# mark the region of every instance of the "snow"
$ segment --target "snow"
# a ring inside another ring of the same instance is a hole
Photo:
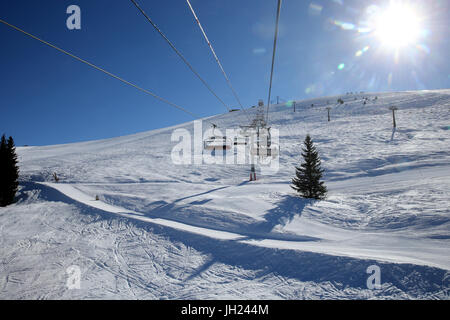
[[[450,170],[450,90],[344,95],[345,105],[336,105],[337,96],[296,102],[296,111],[282,104],[271,107],[271,126],[280,130],[280,156],[279,171],[271,174],[257,172],[259,181],[248,183],[249,165],[175,165],[171,160],[173,130],[183,128],[193,133],[193,123],[111,139],[53,146],[18,148],[21,171],[21,187],[18,203],[0,210],[0,299],[29,298],[212,299],[393,298],[448,299],[450,276],[450,214],[449,210]],[[289,186],[306,132],[311,135],[319,150],[326,171],[324,179],[329,191],[328,199],[319,202],[300,199]],[[246,119],[241,111],[211,117],[221,128],[234,128]],[[67,267],[78,264],[83,272],[81,289],[71,290],[66,287]],[[382,284],[381,290],[368,290],[366,269],[371,265],[380,265]],[[396,105],[397,130],[392,131],[391,105]],[[60,183],[51,183],[53,171],[59,175]],[[327,106],[331,106],[331,122],[327,122]],[[363,97],[369,97],[370,103],[363,105]]]

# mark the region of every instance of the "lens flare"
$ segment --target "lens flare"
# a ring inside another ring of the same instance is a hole
[[[343,0],[331,0],[336,3],[336,4],[343,5]]]
[[[426,54],[430,54],[430,51],[429,47],[428,47],[424,44],[417,44],[416,47],[418,50]]]
[[[266,49],[264,48],[255,48],[252,50],[253,54],[258,55],[264,54],[266,53]]]
[[[392,80],[393,76],[392,72],[390,73],[389,74],[387,80],[388,86],[391,86],[392,84]]]
[[[315,90],[315,86],[316,85],[312,84],[306,88],[305,91],[306,94],[310,94],[314,92]]]
[[[367,27],[358,27],[357,29],[358,33],[365,34],[369,33],[373,30],[371,28]]]
[[[367,50],[368,52],[369,46],[365,46],[363,49],[359,50],[355,53],[355,56],[358,57],[365,53]]]
[[[323,6],[320,5],[315,3],[310,3],[308,11],[310,15],[320,15],[323,9]]]
[[[331,20],[332,23],[337,26],[344,30],[354,30],[356,28],[355,25],[349,22],[345,22],[338,20]]]

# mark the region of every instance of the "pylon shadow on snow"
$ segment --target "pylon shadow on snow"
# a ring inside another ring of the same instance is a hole
[[[185,205],[178,205],[180,201],[207,194],[223,189],[228,187],[220,187],[215,189],[180,198],[174,201],[169,203],[165,201],[157,201],[150,204],[142,211],[146,216],[154,218],[162,218],[204,228],[237,233],[245,236],[249,239],[273,239],[291,241],[316,241],[321,239],[313,237],[287,232],[278,232],[272,230],[278,225],[285,225],[291,221],[296,216],[300,216],[307,205],[311,204],[316,200],[307,199],[292,195],[286,195],[277,203],[275,207],[267,212],[264,216],[265,221],[260,221],[244,215],[239,215],[239,220],[233,220],[229,211],[225,210],[212,216],[205,213],[201,206],[206,203],[211,202],[210,198],[201,200],[193,201]]]
[[[110,213],[73,200],[54,189],[44,185],[31,182],[21,182],[22,190],[18,201],[55,201],[74,205],[80,209],[79,213],[95,217],[96,221],[120,220],[164,238],[175,243],[179,242],[207,256],[205,263],[188,275],[184,281],[188,281],[203,277],[217,262],[245,269],[255,271],[254,279],[259,279],[271,274],[284,277],[297,279],[306,282],[330,283],[332,288],[343,289],[350,287],[367,289],[366,284],[368,275],[366,271],[368,266],[376,264],[383,270],[382,282],[390,285],[386,290],[380,290],[381,295],[387,290],[391,292],[399,289],[414,297],[430,296],[449,287],[448,271],[433,267],[408,264],[389,263],[367,259],[359,259],[342,256],[336,256],[319,253],[285,249],[273,249],[251,245],[241,241],[226,241],[187,232],[143,221],[116,216]],[[273,209],[268,212],[265,224],[260,224],[261,228],[269,228],[281,223],[286,223],[297,215],[301,215],[305,207],[314,201],[293,196],[285,196],[277,206],[281,207]]]
[[[395,140],[394,139],[395,134],[396,132],[396,128],[393,128],[391,138],[390,142],[391,141]]]

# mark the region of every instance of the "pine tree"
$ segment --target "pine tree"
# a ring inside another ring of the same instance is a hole
[[[7,170],[6,168],[7,164],[6,158],[7,160],[7,142],[4,134],[1,138],[0,145],[0,206],[5,206],[3,205],[8,183],[6,174]]]
[[[18,158],[16,152],[15,144],[13,138],[10,136],[8,140],[8,144],[7,145],[9,165],[8,167],[10,175],[10,186],[8,196],[9,203],[13,203],[14,201],[15,196],[18,190],[19,182],[18,183],[19,175]]]
[[[304,160],[300,167],[296,167],[296,177],[292,179],[292,183],[291,187],[299,193],[302,197],[320,200],[326,198],[327,189],[323,181],[319,181],[322,177],[323,171],[321,167],[321,160],[310,136],[307,135],[304,142],[305,147],[302,150],[302,156]]]
[[[6,206],[14,202],[15,195],[18,189],[19,169],[17,165],[18,162],[13,138],[11,136],[7,141],[5,136],[3,135],[1,139],[0,146],[0,206]]]

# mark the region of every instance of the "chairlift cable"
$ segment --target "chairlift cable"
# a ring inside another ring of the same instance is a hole
[[[0,22],[34,39],[39,41],[44,44],[57,50],[89,66],[110,76],[120,81],[141,91],[152,96],[157,99],[190,115],[196,119],[200,117],[184,108],[161,97],[148,90],[142,88],[120,77],[81,58],[52,44],[39,38],[38,37],[19,28],[1,19],[0,18]]]
[[[275,59],[276,49],[278,34],[278,29],[280,13],[282,0],[278,0],[277,11],[276,18],[275,31],[274,40],[273,51],[271,68],[270,81],[268,98],[266,122],[268,125],[269,115],[270,100],[271,96],[272,82],[274,66]]]
[[[187,60],[175,46],[159,28],[150,18],[146,13],[139,5],[135,0],[130,0],[142,14],[149,22],[154,28],[163,38],[169,45],[173,50],[197,77],[212,94],[224,105],[228,112],[230,109],[225,103],[214,91],[207,83],[199,74]]]
[[[207,43],[211,51],[211,52],[215,59],[226,81],[234,96],[242,110],[244,111],[249,121],[250,121],[250,117],[249,119],[246,109],[243,106],[234,88],[231,83],[231,82],[220,61],[208,37],[207,36],[205,31],[199,20],[199,19],[194,10],[189,0],[186,0],[189,7],[203,35],[203,36]]]

